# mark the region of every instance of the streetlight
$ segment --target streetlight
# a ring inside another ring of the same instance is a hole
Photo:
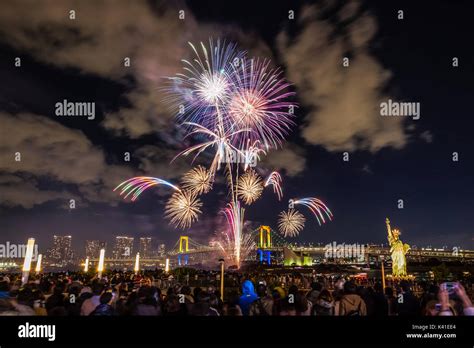
[[[223,302],[224,298],[224,263],[225,265],[224,259],[219,259],[219,260],[221,267],[221,274],[220,287],[221,299]]]
[[[384,262],[384,256],[382,255],[380,256],[381,264],[382,281],[383,288],[385,292],[386,283],[385,285],[385,279]]]

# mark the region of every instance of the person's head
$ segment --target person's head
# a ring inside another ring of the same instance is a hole
[[[278,315],[281,316],[294,316],[296,315],[296,311],[295,304],[290,302],[286,300],[284,300],[280,302],[278,306]]]
[[[61,296],[64,292],[65,288],[63,284],[64,283],[59,283],[55,285],[53,292],[54,295],[59,295]]]
[[[105,287],[103,283],[99,281],[95,281],[92,285],[92,292],[94,296],[100,296],[104,290]]]
[[[322,300],[326,302],[333,302],[333,298],[329,290],[325,289],[323,289],[320,293],[318,297],[318,300]]]
[[[297,295],[296,294],[294,304],[295,302],[295,309],[297,313],[303,313],[307,311],[309,306],[308,301],[306,297],[299,295]]]
[[[215,294],[211,294],[209,298],[209,302],[210,306],[214,307],[214,308],[218,307],[219,303],[219,299]]]
[[[197,299],[197,303],[208,303],[210,298],[208,293],[207,292],[201,291],[198,296]]]
[[[280,287],[275,287],[272,292],[272,296],[274,300],[276,300],[284,298],[286,295],[284,290]]]
[[[196,300],[197,299],[200,293],[201,291],[202,293],[202,289],[199,287],[195,287],[197,288],[194,288],[193,292],[193,296]]]
[[[409,292],[411,290],[411,286],[410,282],[406,281],[407,280],[402,280],[400,283],[400,288],[401,288],[403,292]]]
[[[70,286],[68,292],[70,296],[71,294],[77,297],[79,296],[81,288],[80,287],[81,286],[74,286]]]
[[[185,285],[183,287],[182,285],[181,292],[182,294],[187,295],[191,295],[191,288],[189,286]]]
[[[33,306],[33,303],[34,299],[33,294],[31,288],[27,287],[23,287],[18,291],[17,300],[18,303],[24,305]]]
[[[255,294],[254,284],[249,280],[245,280],[242,285],[242,291],[243,295],[250,295]]]
[[[137,294],[140,299],[142,299],[147,298],[151,296],[150,287],[146,286],[142,286],[138,289]]]
[[[321,291],[322,289],[322,284],[319,282],[312,282],[311,284],[311,288],[312,290]]]
[[[108,292],[104,292],[100,297],[100,303],[103,304],[110,304],[113,298],[113,294],[112,293],[107,291]]]
[[[288,294],[297,295],[298,293],[298,287],[296,285],[292,285],[288,290]]]
[[[262,284],[260,284],[258,285],[256,290],[257,294],[258,297],[262,297],[266,296],[267,289],[266,285]]]
[[[383,287],[381,283],[379,282],[378,282],[374,284],[374,289],[376,293],[383,293]]]
[[[1,282],[0,280],[0,292],[8,292],[9,290],[9,283],[6,281],[2,280]]]
[[[344,283],[344,294],[356,294],[357,290],[357,288],[356,284],[352,281],[349,281]]]

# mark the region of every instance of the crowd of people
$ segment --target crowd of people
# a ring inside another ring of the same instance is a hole
[[[172,276],[150,273],[135,274],[124,272],[112,272],[101,278],[79,272],[74,273],[49,273],[35,276],[26,284],[22,284],[19,275],[0,275],[0,315],[59,316],[234,316],[397,316],[451,316],[474,315],[474,308],[467,290],[461,283],[450,283],[451,287],[427,282],[416,285],[422,292],[414,292],[410,281],[403,280],[384,288],[380,282],[360,284],[353,280],[342,277],[330,282],[325,278],[294,277],[282,283],[262,274],[235,274],[226,276],[226,289],[222,301],[218,274],[207,275],[208,285],[192,285],[188,276],[183,283],[177,282]]]

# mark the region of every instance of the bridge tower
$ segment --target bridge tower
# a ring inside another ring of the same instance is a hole
[[[272,247],[271,228],[268,226],[261,225],[259,229],[259,246],[258,244],[259,249],[257,250],[258,256],[258,258],[261,263],[266,262],[267,264],[271,264],[271,251],[269,250],[264,250]]]
[[[271,234],[271,230],[269,226],[267,226],[261,225],[259,229],[259,247],[262,248],[271,248],[272,244]]]
[[[188,264],[189,254],[186,253],[189,251],[189,237],[187,236],[180,236],[179,243],[179,244],[178,265],[181,266],[182,262],[182,256],[184,256],[184,264],[186,265]],[[183,245],[184,243],[184,247],[183,249]]]

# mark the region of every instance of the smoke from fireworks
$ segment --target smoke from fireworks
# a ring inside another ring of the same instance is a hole
[[[125,193],[124,200],[132,193],[131,201],[135,201],[139,196],[142,193],[147,189],[154,186],[161,185],[165,185],[174,189],[178,191],[181,190],[176,186],[167,181],[159,178],[141,176],[143,177],[134,177],[123,182],[118,185],[113,191],[115,191],[120,188],[122,188],[120,194],[121,195]]]
[[[201,212],[202,203],[198,197],[194,194],[188,191],[181,191],[179,192],[175,192],[168,201],[165,208],[165,217],[169,219],[172,224],[174,224],[176,228],[186,228],[190,227],[192,223],[198,220],[198,216]]]
[[[283,195],[281,184],[282,180],[281,176],[278,172],[274,171],[266,178],[264,186],[266,187],[272,184],[274,192],[277,196],[280,201]]]
[[[239,253],[241,262],[251,258],[255,254],[257,247],[254,235],[249,232],[242,232],[240,238],[240,242],[236,244],[233,235],[233,234],[227,230],[216,235],[216,239],[210,243],[218,247],[227,264],[234,265],[238,265],[240,262],[236,258],[237,253],[236,252],[235,247],[237,244],[240,245],[240,251]]]
[[[263,190],[263,186],[261,177],[252,169],[248,169],[244,174],[239,177],[237,185],[238,197],[244,201],[248,205],[252,204],[253,202],[259,198]]]
[[[304,227],[306,219],[302,214],[297,211],[293,209],[289,209],[288,212],[284,211],[279,214],[279,218],[278,222],[279,230],[285,237],[293,237],[297,236]]]
[[[187,190],[194,194],[199,195],[209,192],[212,187],[211,180],[211,173],[204,167],[199,165],[186,173],[182,179],[182,187]]]
[[[318,199],[313,197],[306,197],[308,198],[294,199],[289,201],[290,205],[303,205],[309,208],[317,220],[319,225],[326,222],[325,215],[331,222],[333,215],[329,208],[325,204],[325,203]]]

